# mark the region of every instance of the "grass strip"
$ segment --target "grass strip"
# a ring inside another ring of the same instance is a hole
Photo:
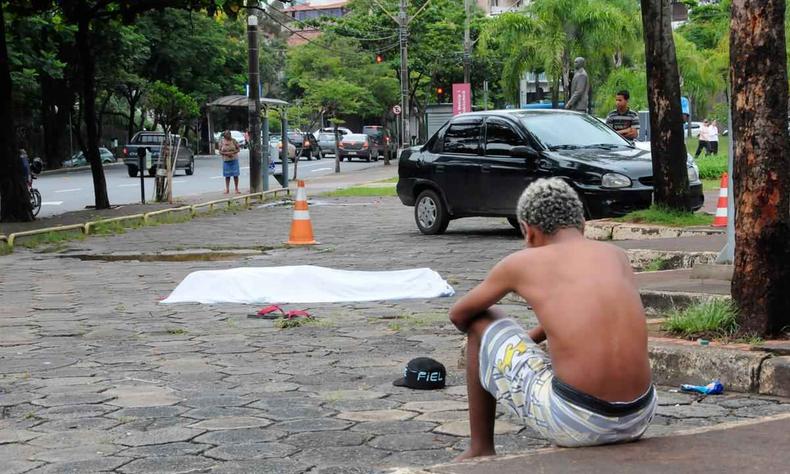
[[[352,187],[329,192],[324,195],[328,197],[383,197],[398,196],[395,187],[368,187],[360,186],[358,187]]]
[[[701,226],[712,225],[714,217],[706,214],[686,212],[668,209],[654,205],[647,209],[632,212],[618,219],[621,222],[637,223],[661,225],[673,227],[680,227]]]

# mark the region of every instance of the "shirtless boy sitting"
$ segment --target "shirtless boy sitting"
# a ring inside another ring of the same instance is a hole
[[[656,399],[647,352],[646,319],[628,259],[622,251],[611,245],[584,239],[583,207],[575,191],[560,179],[541,179],[530,185],[519,199],[516,213],[526,239],[526,249],[513,253],[498,263],[483,282],[459,300],[450,310],[450,319],[459,330],[468,333],[467,362],[467,385],[472,446],[456,460],[495,454],[494,430],[496,401],[501,402],[529,426],[558,446],[587,446],[636,440],[645,432],[655,412]],[[529,332],[491,307],[510,292],[516,292],[532,305],[540,324]],[[535,344],[548,340],[548,355]]]

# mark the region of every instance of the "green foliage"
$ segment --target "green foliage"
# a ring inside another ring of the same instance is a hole
[[[147,106],[154,114],[159,122],[166,125],[170,131],[177,133],[182,124],[198,116],[199,112],[199,108],[197,102],[191,97],[183,93],[175,86],[164,83],[160,81],[156,81],[150,87],[147,94],[145,102]]]
[[[603,116],[615,108],[615,94],[621,90],[628,90],[630,95],[629,107],[634,110],[647,110],[648,106],[647,97],[647,83],[645,70],[641,67],[635,67],[631,68],[617,68],[611,72],[604,83],[599,87],[595,89],[596,101],[596,115]]]
[[[701,179],[714,179],[716,180],[721,178],[722,174],[728,171],[728,161],[726,155],[720,155],[705,156],[695,159],[699,168],[699,174]]]
[[[506,52],[502,73],[503,86],[509,98],[515,101],[522,72],[533,70],[545,71],[554,90],[561,83],[566,85],[574,56],[584,56],[587,60],[586,68],[593,78],[593,83],[598,83],[612,67],[618,67],[624,58],[638,54],[640,24],[636,2],[621,0],[534,0],[524,9],[518,12],[502,14],[486,23],[482,37],[483,47],[503,48]]]
[[[362,54],[357,41],[326,34],[314,42],[293,48],[289,51],[287,67],[288,86],[294,94],[303,96],[302,104],[309,110],[330,114],[358,114],[364,117],[382,116],[398,99],[398,82],[387,65],[374,63],[376,58]]]
[[[703,226],[712,224],[713,220],[713,216],[703,214],[678,211],[669,209],[665,209],[657,205],[653,205],[648,209],[636,211],[630,213],[618,219],[619,221],[626,222],[662,225],[673,227]]]
[[[659,257],[649,262],[648,264],[644,269],[644,271],[654,272],[656,271],[660,271],[668,269],[670,262],[663,258]]]
[[[736,321],[737,311],[734,305],[730,300],[720,299],[712,299],[709,301],[696,304],[682,310],[674,310],[669,314],[664,326],[667,331],[692,339],[699,337],[708,337],[725,338],[730,337],[738,331],[738,325]]]

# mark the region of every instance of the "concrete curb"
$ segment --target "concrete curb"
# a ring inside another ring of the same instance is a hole
[[[713,264],[718,256],[718,252],[703,252],[673,251],[646,249],[627,249],[626,252],[632,267],[636,271],[644,271],[654,262],[660,262],[661,266],[660,270],[692,268],[698,265],[705,264]]]
[[[585,227],[585,237],[595,240],[644,240],[699,236],[715,235],[723,233],[724,230],[707,227],[690,227],[682,228],[654,225],[627,223],[622,223],[606,219],[587,221]]]
[[[741,392],[762,393],[769,395],[780,395],[767,384],[761,388],[761,371],[763,364],[773,356],[766,352],[727,348],[726,346],[701,346],[691,342],[685,342],[659,338],[651,338],[649,342],[649,350],[654,382],[663,385],[678,386],[685,383],[705,385],[718,378],[724,384],[725,390]]]
[[[647,312],[652,314],[659,313],[663,313],[678,308],[683,308],[713,299],[732,299],[727,295],[716,295],[703,293],[675,292],[640,289],[639,293],[644,307]]]
[[[13,247],[19,237],[29,237],[42,234],[77,231],[85,235],[91,235],[91,230],[100,225],[128,221],[141,220],[144,224],[157,217],[169,214],[189,212],[190,218],[197,216],[200,209],[208,208],[209,213],[217,207],[224,204],[228,207],[239,201],[243,201],[245,206],[249,206],[253,199],[263,202],[269,197],[276,197],[280,194],[290,195],[290,188],[283,188],[263,192],[240,195],[192,205],[170,208],[139,214],[130,215],[98,220],[84,223],[44,228],[27,231],[17,232],[7,235],[0,235],[0,242],[4,241],[6,246]]]
[[[550,447],[522,453],[484,457],[465,461],[461,463],[453,462],[438,464],[421,468],[414,467],[398,468],[393,468],[383,471],[388,474],[432,474],[458,472],[478,472],[482,473],[499,472],[528,472],[527,466],[535,466],[534,458],[542,456],[565,452],[581,452],[586,449],[601,449],[596,447],[590,448],[572,448]],[[790,419],[790,414],[781,414],[693,428],[668,435],[672,437],[685,436],[691,436],[758,425],[771,422]],[[612,470],[607,472],[618,472],[613,463]],[[564,472],[563,470],[557,469],[550,472]],[[545,472],[544,468],[539,468],[537,472]],[[605,472],[597,469],[588,472]],[[622,472],[637,472],[639,471],[627,470]],[[579,472],[578,468],[573,472]]]

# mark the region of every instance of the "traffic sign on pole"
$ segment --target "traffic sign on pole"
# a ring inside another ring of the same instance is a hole
[[[392,111],[395,116],[400,115],[402,111],[402,109],[400,105],[395,105],[392,107]]]

